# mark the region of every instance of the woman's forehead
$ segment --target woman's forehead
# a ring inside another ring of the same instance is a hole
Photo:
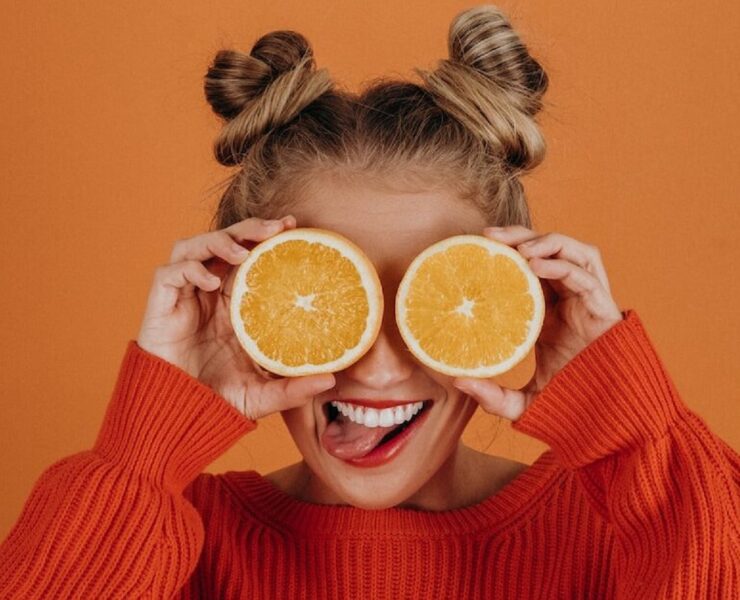
[[[295,216],[299,227],[318,227],[331,230],[346,236],[370,253],[379,246],[397,252],[420,250],[445,237],[466,233],[481,233],[486,223],[481,211],[470,202],[462,200],[449,191],[438,189],[406,191],[397,191],[361,183],[337,182],[333,181],[315,186],[296,203],[287,209]]]

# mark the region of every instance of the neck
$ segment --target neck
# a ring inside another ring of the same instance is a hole
[[[478,462],[478,453],[459,442],[438,470],[413,494],[396,506],[429,511],[440,511],[463,507],[477,502],[487,497],[487,491],[482,492],[475,487],[481,482],[480,472],[475,466]],[[302,460],[291,467],[290,482],[285,486],[289,489],[288,493],[301,500],[312,503],[319,504],[348,505],[312,473],[306,462]]]

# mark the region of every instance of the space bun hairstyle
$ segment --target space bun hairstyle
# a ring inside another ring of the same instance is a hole
[[[346,110],[346,102],[333,92],[333,84],[326,70],[316,70],[312,48],[304,36],[294,31],[280,30],[265,34],[256,41],[249,53],[227,49],[218,51],[205,75],[204,92],[213,112],[221,118],[224,126],[214,142],[214,158],[223,165],[240,167],[229,179],[211,226],[219,229],[250,216],[268,218],[282,213],[280,203],[272,200],[283,182],[292,180],[291,171],[301,176],[314,167],[319,146],[334,156],[340,140],[340,131],[345,124],[342,115]]]
[[[218,53],[205,78],[205,95],[215,113],[225,119],[225,125],[215,144],[215,156],[221,164],[229,166],[239,164],[250,147],[267,133],[289,122],[311,103],[333,86],[326,70],[315,71],[312,52],[307,40],[297,32],[287,31],[277,31],[264,36],[257,41],[249,54],[231,50],[223,50]]]
[[[547,145],[534,117],[542,110],[549,79],[542,66],[531,55],[505,15],[496,6],[484,5],[461,12],[451,23],[448,35],[448,58],[439,61],[434,70],[415,69],[420,82],[375,79],[357,94],[339,89],[324,70],[316,70],[310,43],[295,31],[274,31],[261,37],[247,54],[229,49],[218,52],[205,78],[205,95],[215,113],[224,120],[224,126],[214,145],[215,158],[223,165],[238,167],[222,196],[211,226],[219,229],[250,216],[269,218],[283,215],[317,173],[324,172],[389,179],[391,174],[420,189],[441,185],[479,206],[489,224],[533,226],[520,176],[543,161]]]
[[[506,169],[519,173],[529,170],[540,163],[544,157],[545,143],[541,132],[533,118],[542,108],[542,98],[548,86],[548,78],[542,67],[529,53],[510,23],[499,10],[491,6],[481,6],[460,14],[451,24],[448,36],[449,58],[440,61],[437,70],[430,72],[417,70],[438,104],[483,141],[498,155]]]

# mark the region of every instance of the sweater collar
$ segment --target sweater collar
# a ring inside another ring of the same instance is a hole
[[[333,537],[373,536],[377,537],[402,535],[420,537],[467,533],[483,530],[490,535],[493,529],[510,525],[511,521],[521,517],[546,494],[556,486],[552,485],[566,474],[556,461],[550,449],[542,454],[529,468],[520,473],[500,490],[482,501],[470,506],[442,511],[427,511],[410,508],[395,507],[379,510],[370,510],[344,505],[314,504],[291,496],[254,470],[240,472],[230,471],[220,476],[224,485],[235,493],[246,511],[252,514],[253,518],[273,528],[288,532],[302,533],[312,537],[327,535]]]

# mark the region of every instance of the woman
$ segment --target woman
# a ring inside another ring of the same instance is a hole
[[[420,72],[423,82],[377,82],[358,97],[335,88],[325,72],[315,70],[307,41],[295,32],[273,32],[259,39],[249,54],[220,51],[206,75],[206,97],[225,125],[215,147],[219,162],[239,168],[222,198],[210,232],[175,243],[169,263],[157,269],[140,332],[129,343],[103,426],[93,449],[58,461],[42,475],[0,551],[0,592],[11,598],[504,598],[731,598],[740,594],[739,458],[680,398],[634,311],[617,309],[598,249],[566,235],[533,231],[519,176],[543,161],[545,145],[535,120],[549,79],[498,9],[487,5],[464,12],[451,24],[449,57],[434,72]],[[298,378],[277,378],[254,365],[239,347],[228,321],[228,297],[236,266],[253,245],[287,228],[312,226],[335,230],[356,242],[374,262],[390,307],[400,280],[413,257],[435,241],[463,232],[486,235],[508,244],[527,257],[549,296],[545,325],[536,347],[537,371],[523,391],[502,389],[490,381],[450,378],[424,367],[406,349],[388,309],[375,345],[358,361],[341,372]],[[426,402],[426,416],[396,456],[373,468],[357,468],[346,459],[368,452],[379,441],[360,426],[334,434],[327,403],[334,400]],[[302,455],[302,461],[266,475],[251,471],[211,475],[200,471],[263,418],[279,410]],[[477,452],[460,443],[461,433],[478,406],[552,446],[531,466]]]

